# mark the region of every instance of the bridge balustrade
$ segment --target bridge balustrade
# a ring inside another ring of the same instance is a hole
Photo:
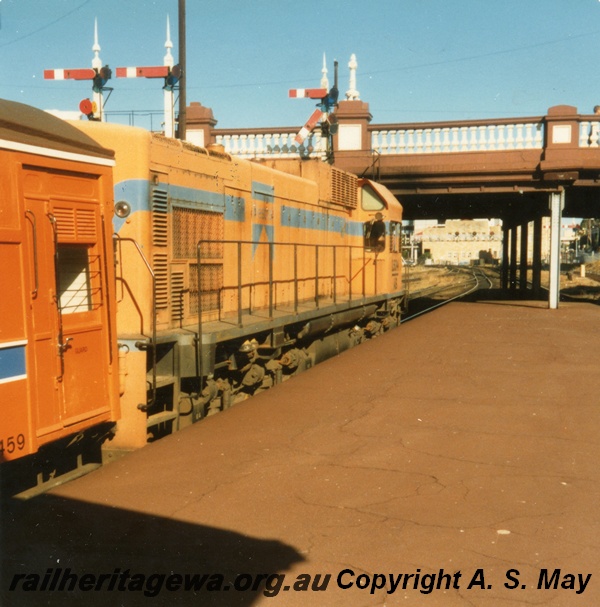
[[[226,152],[232,155],[244,158],[281,158],[314,157],[326,158],[326,142],[318,130],[311,133],[301,145],[294,141],[299,129],[283,129],[279,131],[267,131],[263,130],[252,132],[221,131],[216,134],[215,139],[216,143],[223,146]]]
[[[579,131],[579,147],[588,147],[595,148],[599,147],[600,131],[600,121],[590,121],[584,120],[579,123],[580,126]]]
[[[368,129],[371,139],[371,150],[381,155],[408,155],[503,151],[526,149],[543,149],[545,142],[545,121],[543,117],[536,118],[469,121],[458,123],[417,123],[369,125]],[[242,158],[276,158],[315,157],[326,158],[326,142],[317,128],[301,145],[294,141],[297,132],[296,128],[266,129],[219,129],[214,132],[214,142],[223,146],[226,152]],[[586,119],[579,120],[579,148],[600,148],[600,120]]]
[[[544,126],[541,119],[523,122],[473,122],[443,126],[439,124],[401,125],[390,125],[384,128],[378,127],[371,128],[372,149],[382,155],[390,154],[399,155],[405,154],[454,153],[461,152],[530,149],[542,148],[544,139]]]

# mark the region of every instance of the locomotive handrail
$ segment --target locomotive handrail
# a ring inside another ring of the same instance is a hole
[[[144,405],[145,409],[153,405],[156,400],[157,382],[157,356],[156,352],[157,332],[157,317],[156,294],[156,276],[150,264],[144,254],[139,243],[132,238],[120,236],[114,232],[112,239],[120,243],[125,242],[129,242],[133,244],[147,269],[152,279],[152,335],[151,339],[152,347],[152,399]]]
[[[33,245],[34,267],[34,279],[35,287],[31,294],[32,298],[37,298],[39,287],[38,257],[37,250],[37,222],[35,214],[29,209],[25,209],[25,215],[31,215],[32,219],[33,237]]]
[[[319,274],[319,249],[328,248],[332,249],[333,271],[331,275],[332,281],[332,298],[335,305],[338,301],[338,297],[336,281],[338,277],[337,270],[338,249],[348,250],[348,303],[353,301],[352,282],[358,275],[362,273],[362,299],[366,298],[366,269],[367,263],[365,247],[361,245],[348,245],[287,242],[271,242],[248,240],[220,240],[202,239],[197,242],[196,264],[198,297],[197,344],[196,352],[199,392],[203,391],[203,371],[204,363],[202,353],[203,331],[203,317],[202,295],[203,291],[202,276],[202,265],[204,261],[201,250],[204,244],[236,245],[237,251],[237,284],[220,288],[219,292],[228,288],[235,288],[237,292],[237,326],[243,329],[243,300],[242,245],[261,246],[268,245],[269,249],[268,276],[266,281],[258,283],[254,281],[248,285],[268,284],[268,308],[269,318],[273,319],[274,307],[274,290],[273,249],[274,245],[293,247],[293,277],[288,280],[293,280],[294,285],[293,289],[294,313],[298,314],[299,304],[298,284],[300,280],[314,280],[315,289],[314,302],[318,310],[320,306],[319,297],[319,279],[323,277],[323,273]],[[315,249],[315,278],[298,278],[298,247],[309,247]],[[362,257],[362,267],[352,276],[352,261]],[[353,258],[352,251],[360,251],[360,257]],[[221,306],[219,297],[219,320],[221,320]],[[377,277],[375,271],[374,281],[376,285]]]
[[[350,251],[361,250],[363,259],[363,265],[353,277],[351,273],[351,266],[352,258],[349,254],[349,266],[348,282],[350,283],[362,272],[362,296],[365,297],[366,289],[364,270],[367,264],[364,246],[360,245],[345,245],[289,242],[282,242],[272,243],[263,241],[241,240],[214,240],[204,239],[197,242],[197,256],[198,292],[201,293],[200,266],[202,262],[200,247],[205,244],[213,244],[218,243],[223,245],[232,244],[237,244],[238,270],[238,279],[237,283],[238,297],[238,326],[242,327],[241,316],[242,301],[241,250],[241,245],[269,245],[269,265],[268,270],[269,296],[269,315],[272,316],[274,306],[272,297],[273,283],[273,260],[272,249],[273,245],[294,247],[294,311],[297,312],[298,306],[298,296],[297,283],[298,279],[297,264],[297,246],[315,248],[315,293],[318,294],[318,274],[319,248],[331,248],[333,252],[333,261],[334,267],[333,276],[335,280],[337,258],[336,251],[341,248]],[[337,288],[334,279],[333,286],[333,301],[337,304]],[[317,296],[315,302],[316,308],[320,307]],[[352,301],[352,293],[350,288],[349,293],[349,301]],[[199,310],[201,310],[201,302],[199,298]]]
[[[113,360],[113,349],[111,345],[113,342],[113,329],[111,321],[111,304],[109,278],[109,267],[107,254],[108,254],[106,243],[106,225],[104,219],[104,215],[102,215],[101,230],[102,234],[104,273],[105,295],[102,299],[106,310],[108,341],[109,363],[112,364]]]
[[[60,297],[60,282],[59,269],[58,246],[58,239],[57,222],[56,217],[48,211],[47,215],[52,227],[54,251],[55,287],[55,296],[58,318],[58,354],[60,358],[60,363],[61,367],[59,380],[64,376],[65,365],[64,364],[64,352],[69,347],[68,343],[73,340],[70,338],[63,342],[64,338],[62,311]]]

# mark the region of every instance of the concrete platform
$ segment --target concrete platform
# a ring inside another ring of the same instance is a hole
[[[2,506],[1,605],[204,605],[341,606],[510,607],[522,605],[589,606],[600,605],[600,370],[598,359],[600,308],[589,304],[564,304],[556,311],[531,302],[453,303],[319,366],[300,377],[29,502],[6,501]],[[184,590],[194,574],[205,575],[203,590]],[[268,574],[266,588],[241,590],[254,583],[256,574]],[[73,592],[59,592],[59,584],[74,584]]]

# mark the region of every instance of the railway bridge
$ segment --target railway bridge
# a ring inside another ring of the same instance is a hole
[[[575,106],[561,105],[549,108],[546,115],[506,119],[394,124],[373,124],[369,104],[357,99],[340,101],[336,112],[338,128],[333,138],[334,163],[337,167],[381,181],[398,197],[404,206],[406,219],[451,219],[500,218],[503,226],[503,287],[524,290],[530,289],[527,272],[528,240],[532,237],[533,259],[531,274],[534,294],[540,292],[542,264],[542,217],[551,217],[549,307],[558,307],[559,287],[561,217],[595,217],[599,215],[600,175],[600,115],[579,113]],[[216,122],[209,108],[193,103],[188,107],[187,120],[188,138],[201,145],[220,144],[231,154],[251,158],[325,156],[325,142],[316,129],[301,146],[294,141],[299,127],[248,129],[215,129]]]

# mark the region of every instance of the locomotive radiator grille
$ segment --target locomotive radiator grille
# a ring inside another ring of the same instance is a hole
[[[202,259],[223,259],[223,241],[224,228],[223,215],[219,213],[173,206],[173,258],[178,259],[197,259],[197,244],[200,240],[209,242],[203,243],[201,253]]]
[[[167,254],[155,252],[153,255],[153,268],[155,276],[156,288],[156,308],[160,310],[168,308],[168,284],[167,261]]]
[[[223,286],[223,250],[224,222],[223,213],[173,206],[173,259],[186,260],[189,264],[189,315],[197,315],[199,308],[198,294],[197,259],[197,247],[199,241],[208,241],[202,243],[200,253],[202,264],[201,271],[202,293],[201,307],[204,312],[218,310],[220,306],[220,299]],[[183,314],[183,306],[182,299],[173,292],[172,313],[173,320],[177,320],[179,314]]]
[[[353,208],[357,208],[357,185],[358,181],[356,176],[332,167],[331,194],[331,202],[348,207]]]
[[[156,310],[163,310],[168,308],[168,279],[167,264],[168,260],[167,249],[167,228],[168,214],[167,216],[168,202],[167,191],[160,188],[154,188],[152,191],[152,241],[155,248],[152,258],[152,265],[155,276],[156,292]]]
[[[183,321],[184,315],[184,294],[185,290],[184,273],[183,271],[171,271],[171,320],[174,322],[178,322]]]
[[[220,310],[220,296],[223,283],[223,264],[202,264],[201,271],[202,293],[202,312]],[[197,264],[190,264],[190,307],[189,311],[192,316],[198,314],[198,281]]]

